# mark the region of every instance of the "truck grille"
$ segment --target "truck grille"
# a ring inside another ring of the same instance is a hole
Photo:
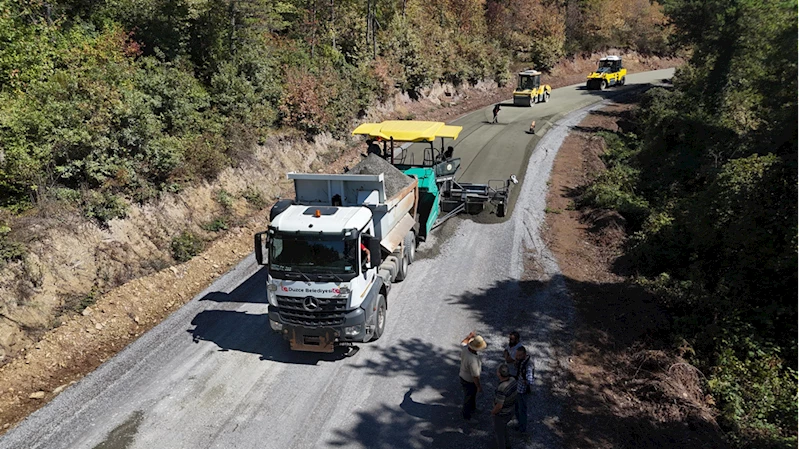
[[[340,325],[344,323],[346,310],[347,298],[291,297],[277,296],[278,307],[281,318],[286,322],[292,324],[310,327],[327,327]]]

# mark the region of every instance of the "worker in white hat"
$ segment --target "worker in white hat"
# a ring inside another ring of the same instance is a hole
[[[464,391],[464,399],[462,411],[462,415],[465,420],[470,420],[476,408],[476,394],[483,391],[480,381],[482,362],[479,352],[485,349],[487,345],[484,338],[472,332],[462,340],[461,363],[459,375],[460,381]]]

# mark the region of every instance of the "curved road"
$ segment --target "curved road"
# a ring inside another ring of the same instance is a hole
[[[492,433],[489,411],[496,382],[495,370],[507,332],[517,327],[536,358],[537,383],[532,403],[532,438],[523,443],[527,447],[560,447],[557,420],[561,395],[557,373],[562,371],[571,310],[556,263],[538,237],[551,165],[564,136],[593,108],[620,92],[672,77],[673,69],[629,75],[626,87],[599,93],[582,91],[576,85],[555,90],[549,103],[529,108],[502,107],[499,125],[490,125],[490,106],[453,122],[465,127],[456,147],[456,157],[462,157],[461,180],[476,182],[505,178],[513,172],[526,180],[515,189],[516,209],[504,223],[481,224],[468,220],[451,220],[426,242],[406,281],[397,285],[390,294],[386,333],[380,341],[363,345],[355,356],[345,359],[341,352],[327,355],[290,352],[285,342],[268,328],[264,289],[265,274],[250,256],[173,315],[0,438],[0,448],[309,448],[313,447],[380,448],[450,448],[491,447]],[[483,381],[485,392],[477,398],[482,413],[468,425],[459,418],[460,386],[457,379],[459,340],[475,328],[490,344],[484,355]],[[540,281],[522,281],[523,261],[533,260],[541,269]],[[537,120],[538,136],[526,134],[531,120]]]

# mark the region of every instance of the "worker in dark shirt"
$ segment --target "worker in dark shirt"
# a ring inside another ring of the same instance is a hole
[[[378,156],[382,157],[382,151],[380,147],[374,140],[368,138],[367,143],[368,147],[367,148],[367,154],[374,154]]]

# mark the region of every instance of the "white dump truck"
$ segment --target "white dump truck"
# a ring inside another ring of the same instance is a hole
[[[255,235],[255,252],[258,263],[268,266],[267,288],[269,321],[272,329],[281,334],[293,350],[320,352],[333,352],[335,347],[378,339],[384,332],[391,283],[404,279],[414,258],[419,224],[419,189],[416,178],[407,176],[379,157],[371,155],[348,174],[309,174],[289,173],[288,178],[294,181],[295,199],[278,201],[271,211],[268,229]]]

